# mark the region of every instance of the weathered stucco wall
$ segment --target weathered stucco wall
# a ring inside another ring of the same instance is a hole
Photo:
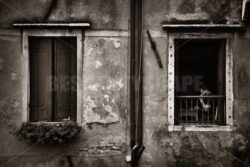
[[[12,22],[75,22],[90,21],[93,29],[119,29],[128,30],[129,11],[129,0],[103,0],[99,1],[83,0],[43,0],[39,1],[25,0],[12,0],[10,1],[2,1],[0,7],[0,16],[1,20],[0,25],[2,27],[11,27]],[[153,1],[149,0],[145,0],[144,4],[145,8],[144,14],[145,16],[145,25],[152,28],[157,27],[159,28],[163,22],[171,22],[175,23],[180,22],[202,22],[221,23],[230,22],[228,23],[238,22],[241,14],[241,0],[196,0],[157,0]]]
[[[128,14],[129,10],[128,3],[130,1],[116,0],[103,0],[99,1],[87,0],[42,0],[38,1],[26,0],[17,1],[15,0],[9,1],[2,1],[0,7],[0,16],[1,20],[0,27],[11,27],[12,22],[79,22],[88,21],[92,23],[92,28],[97,29],[121,29],[126,30],[128,27]]]
[[[83,98],[84,106],[82,113],[84,132],[72,143],[68,145],[34,145],[31,143],[17,141],[17,139],[10,133],[21,124],[22,100],[22,79],[24,68],[23,64],[21,35],[20,31],[2,30],[0,35],[1,59],[1,65],[0,69],[1,83],[0,97],[1,101],[0,105],[1,133],[0,138],[1,142],[0,147],[0,159],[1,165],[10,160],[8,166],[68,166],[66,155],[70,155],[75,165],[79,166],[83,165],[88,166],[112,166],[113,163],[116,166],[123,166],[126,164],[124,158],[128,150],[128,117],[127,70],[128,62],[127,45],[127,33],[123,33],[119,31],[113,31],[108,33],[104,31],[87,31],[85,34],[85,39],[83,43],[84,49],[83,53],[84,57],[83,74],[84,87]],[[119,34],[126,34],[121,36]]]
[[[159,26],[163,23],[222,23],[227,23],[225,22],[231,23],[238,22],[240,17],[241,9],[241,0],[220,0],[222,1],[214,0],[167,0],[169,1],[163,0],[152,1],[150,0],[145,0],[144,4],[145,8],[144,14],[145,16],[145,25],[151,28],[151,29],[155,29],[159,30]]]
[[[61,0],[56,3],[48,15],[48,12],[53,0],[29,1],[12,0],[0,2],[0,51],[0,132],[0,165],[10,160],[9,166],[69,166],[66,155],[71,155],[75,166],[88,166],[92,167],[105,166],[127,166],[125,156],[129,154],[129,110],[128,106],[129,58],[128,35],[129,1],[117,0],[94,1],[86,0]],[[145,9],[144,14],[145,29],[150,29],[163,63],[163,69],[159,68],[147,37],[144,37],[144,143],[146,148],[141,157],[140,166],[145,167],[156,167],[167,166],[171,167],[210,166],[220,167],[225,166],[233,166],[237,161],[235,157],[242,157],[244,149],[249,138],[250,102],[250,75],[249,71],[250,31],[236,33],[234,37],[234,102],[234,128],[232,132],[168,132],[167,125],[167,32],[162,30],[161,24],[167,22],[175,23],[182,22],[189,23],[193,22],[200,23],[237,23],[240,18],[240,0],[212,0],[173,0],[169,1],[161,0],[144,0]],[[83,99],[84,104],[82,118],[85,131],[71,144],[62,146],[56,145],[51,146],[37,145],[27,150],[32,144],[17,141],[15,137],[8,133],[21,124],[22,88],[23,68],[21,31],[13,28],[11,24],[16,21],[57,22],[72,22],[91,21],[92,28],[84,32],[83,49]],[[14,157],[25,150],[22,155]]]
[[[249,30],[237,33],[234,36],[233,42],[234,64],[233,74],[234,82],[234,125],[231,132],[187,132],[183,131],[177,132],[172,132],[168,131],[167,120],[167,58],[167,31],[159,32],[157,26],[161,23],[234,23],[239,22],[240,10],[240,1],[197,1],[168,1],[169,3],[160,0],[158,4],[150,1],[145,2],[146,15],[145,24],[151,31],[157,44],[157,47],[163,63],[164,68],[160,69],[154,56],[147,38],[144,39],[145,44],[144,51],[144,142],[146,148],[141,159],[140,165],[144,167],[160,166],[181,167],[201,166],[204,167],[213,166],[217,167],[232,166],[240,165],[240,158],[246,156],[244,152],[249,138],[249,102],[249,65],[250,61],[249,52],[250,49]],[[244,163],[248,163],[248,157]]]
[[[1,82],[0,107],[1,131],[0,158],[1,165],[10,160],[11,162],[6,166],[68,166],[69,164],[65,155],[71,155],[75,166],[124,166],[126,163],[124,158],[128,151],[129,142],[128,129],[128,98],[127,89],[128,45],[127,32],[122,31],[128,29],[128,1],[113,0],[103,1],[71,1],[67,0],[63,1],[28,1],[2,1],[0,7],[1,26],[0,37],[1,56],[0,62]],[[20,30],[12,30],[12,22],[34,22],[78,22],[89,21],[93,29],[101,29],[101,31],[84,31],[83,50],[83,105],[82,113],[84,132],[80,135],[78,139],[69,145],[61,146],[51,146],[37,145],[32,148],[32,144],[17,141],[15,137],[8,133],[21,125],[22,87],[22,78],[24,69],[22,55],[22,35]],[[16,156],[25,150],[20,156]]]
[[[249,95],[249,65],[250,61],[249,56],[249,45],[250,41],[249,36],[249,31],[242,34],[235,35],[233,48],[234,52],[234,98],[234,125],[231,132],[187,132],[183,131],[177,132],[169,132],[167,124],[167,103],[166,88],[167,83],[166,68],[166,59],[167,54],[166,47],[167,46],[166,39],[168,37],[155,37],[160,54],[165,67],[162,69],[159,68],[152,51],[147,41],[146,41],[144,53],[144,66],[145,64],[144,73],[144,143],[146,148],[142,156],[141,162],[141,166],[168,166],[172,167],[193,166],[202,166],[206,167],[211,166],[236,166],[236,164],[243,164],[239,162],[239,158],[246,156],[244,152],[248,141],[249,141],[249,123],[250,115],[249,106],[250,102]],[[245,163],[249,161],[248,157]]]

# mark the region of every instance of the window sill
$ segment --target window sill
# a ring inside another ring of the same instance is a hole
[[[35,125],[45,125],[43,124],[51,125],[55,125],[63,123],[63,121],[52,122],[40,121],[38,122],[27,122],[27,123]],[[75,123],[79,126],[82,124],[75,122],[77,121],[70,121]]]
[[[47,27],[54,28],[52,27],[61,28],[87,28],[91,26],[90,23],[86,22],[82,22],[84,23],[14,23],[13,26],[16,27],[22,27],[29,28],[27,27],[32,28],[30,27],[34,28],[36,27],[38,28],[45,27],[49,28]]]
[[[162,28],[169,30],[173,30],[177,31],[175,30],[188,29],[201,29],[208,30],[206,29],[212,30],[210,29],[214,30],[218,29],[227,30],[238,30],[243,28],[244,26],[241,24],[164,24],[163,23]]]
[[[215,125],[168,125],[168,130],[171,131],[212,131],[210,132],[217,131],[232,131],[232,126],[228,125],[223,126]]]
[[[62,121],[54,122],[40,121],[36,122],[28,122],[28,123],[36,125],[43,124],[48,124],[52,125],[55,124],[62,123]]]

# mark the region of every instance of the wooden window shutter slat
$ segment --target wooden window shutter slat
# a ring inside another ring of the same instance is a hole
[[[31,37],[29,38],[30,54],[30,109],[30,121],[51,121],[52,111],[52,89],[51,85],[52,75],[52,66],[51,62],[52,52],[52,43],[52,39],[50,38],[35,37]]]
[[[68,38],[55,38],[54,43],[55,68],[55,76],[57,80],[56,85],[56,93],[54,101],[56,101],[56,104],[54,108],[54,113],[55,121],[60,121],[63,119],[70,117],[71,120],[76,120],[76,91],[73,84],[77,83],[73,80],[76,80],[76,39],[74,38],[70,38],[66,37]]]
[[[70,90],[71,104],[71,110],[70,115],[72,120],[75,121],[76,121],[77,115],[77,50],[76,37],[75,39],[71,39],[70,43],[72,47],[71,48],[71,56],[70,60],[71,74]]]
[[[217,94],[221,95],[225,95],[225,41],[224,41],[219,45],[218,54],[218,68],[217,66],[218,73],[217,71],[218,77],[217,82],[218,87],[217,88],[218,90]],[[225,118],[224,105],[224,100],[219,101],[220,104],[218,104],[218,119],[220,119],[219,122],[225,122],[226,116]]]
[[[225,41],[224,41],[220,44],[219,48],[218,59],[218,94],[220,95],[224,95],[225,93]]]

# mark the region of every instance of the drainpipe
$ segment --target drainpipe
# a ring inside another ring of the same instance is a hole
[[[143,142],[143,0],[130,0],[130,77],[131,75],[130,82],[130,136],[131,158],[131,167],[137,167],[138,162],[141,155],[144,149]]]
[[[135,146],[135,142],[136,134],[135,136],[136,130],[135,132],[136,127],[135,120],[135,111],[136,99],[134,98],[136,93],[135,88],[136,83],[135,78],[135,64],[136,66],[135,51],[136,47],[135,46],[135,35],[136,37],[135,30],[135,8],[136,10],[135,5],[133,0],[130,0],[130,96],[130,119],[130,145],[131,149]]]

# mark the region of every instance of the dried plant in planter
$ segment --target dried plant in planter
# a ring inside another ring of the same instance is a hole
[[[36,123],[23,123],[21,127],[17,130],[16,130],[14,134],[20,141],[25,140],[33,142],[37,142],[47,144],[60,143],[67,143],[73,138],[77,136],[82,129],[82,128],[72,121],[61,121],[63,122],[53,123],[40,122]]]

